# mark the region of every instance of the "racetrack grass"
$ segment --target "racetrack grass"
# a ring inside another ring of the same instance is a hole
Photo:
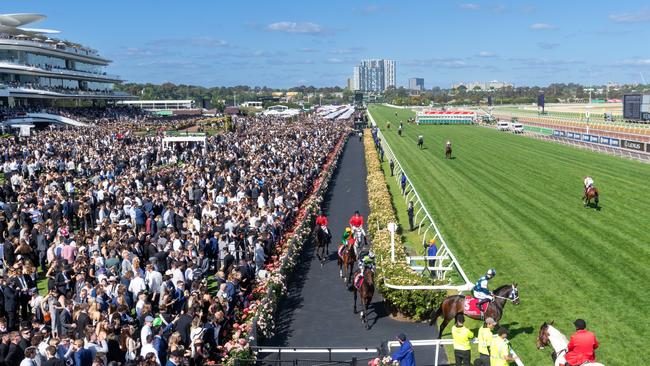
[[[527,365],[550,365],[549,350],[536,351],[535,342],[539,327],[545,321],[554,320],[558,328],[569,335],[575,330],[571,323],[577,318],[586,318],[589,329],[597,334],[602,347],[597,352],[598,359],[605,364],[642,365],[641,357],[646,325],[645,317],[650,305],[644,290],[650,277],[650,236],[647,232],[650,220],[647,210],[650,204],[650,165],[475,126],[417,126],[405,123],[402,138],[395,132],[398,121],[415,116],[411,111],[373,105],[369,109],[439,227],[448,244],[471,279],[476,279],[492,266],[499,272],[490,287],[495,288],[504,283],[518,282],[522,305],[507,304],[501,324],[510,329],[513,347]],[[582,177],[591,174],[601,193],[602,211],[584,208],[581,201]],[[452,141],[454,160],[444,159],[443,143],[448,139]],[[424,136],[424,150],[417,149],[416,140],[419,133]],[[467,322],[470,329],[477,330],[480,322]],[[392,121],[390,131],[385,129],[386,120]],[[450,338],[450,325],[443,335]]]

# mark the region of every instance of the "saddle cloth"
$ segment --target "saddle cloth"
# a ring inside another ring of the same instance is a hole
[[[364,277],[360,275],[362,274],[361,273],[357,273],[355,276],[354,281],[354,285],[357,290],[359,290],[361,287],[364,281]]]
[[[472,316],[480,316],[481,312],[478,307],[478,303],[480,300],[475,298],[472,296],[465,296],[464,311],[465,315]],[[488,306],[489,306],[489,302],[485,302],[487,303],[482,304],[483,312],[485,312],[486,311]]]
[[[344,251],[345,249],[345,245],[341,244],[340,246],[339,244],[338,250],[338,254],[339,258],[343,258]]]

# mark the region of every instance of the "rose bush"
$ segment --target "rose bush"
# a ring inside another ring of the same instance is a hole
[[[395,264],[391,260],[391,244],[390,233],[386,227],[389,222],[398,222],[385,178],[370,130],[366,130],[364,134],[364,143],[367,171],[368,194],[370,213],[368,217],[368,233],[372,243],[373,250],[376,254],[377,266],[376,282],[388,306],[402,314],[419,321],[428,318],[433,310],[439,306],[446,294],[440,291],[412,290],[395,290],[385,286],[385,280],[395,285],[433,285],[437,282],[430,278],[422,276],[410,268],[406,262],[407,254],[402,243],[402,237],[396,234],[395,241]]]

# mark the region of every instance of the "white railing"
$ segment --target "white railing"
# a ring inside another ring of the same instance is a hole
[[[406,177],[406,188],[405,186],[403,197],[407,203],[412,199],[414,202],[414,211],[417,206],[413,221],[417,226],[417,232],[422,238],[422,247],[426,243],[428,239],[435,239],[441,244],[438,249],[437,255],[440,269],[434,269],[435,276],[439,279],[444,280],[447,273],[451,271],[448,267],[455,268],[463,283],[459,285],[406,286],[394,285],[385,282],[386,287],[402,290],[446,290],[467,291],[471,289],[473,284],[469,279],[448,246],[441,234],[435,222],[429,213],[411,181],[402,166],[399,160],[393,152],[380,130],[377,129],[378,136],[381,140],[381,144],[384,151],[384,156],[394,161],[395,164],[394,175],[399,185],[402,172]],[[368,116],[372,126],[377,126],[372,114],[368,112]],[[412,266],[415,271],[419,270],[419,266]],[[449,261],[448,266],[444,263]]]
[[[439,362],[440,346],[448,346],[453,345],[453,340],[449,339],[430,339],[426,340],[409,340],[413,347],[426,347],[435,346],[435,353],[434,362],[433,366],[438,366]],[[512,348],[510,353],[515,359],[515,363],[519,366],[524,366],[523,362],[520,360]],[[397,341],[391,341],[387,343],[388,349],[400,347],[400,343]],[[470,342],[474,344],[478,343],[476,339],[474,339]]]

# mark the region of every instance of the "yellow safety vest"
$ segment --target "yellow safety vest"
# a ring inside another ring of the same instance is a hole
[[[492,344],[494,336],[490,328],[484,326],[479,329],[478,336],[478,351],[480,354],[489,355],[489,348]]]
[[[474,336],[473,332],[466,327],[465,326],[461,327],[456,327],[455,324],[452,328],[452,332],[453,344],[455,350],[471,350],[470,340],[475,337]]]
[[[508,362],[506,358],[510,354],[509,344],[502,338],[497,336],[493,339],[492,344],[490,348],[490,366],[508,366]]]

